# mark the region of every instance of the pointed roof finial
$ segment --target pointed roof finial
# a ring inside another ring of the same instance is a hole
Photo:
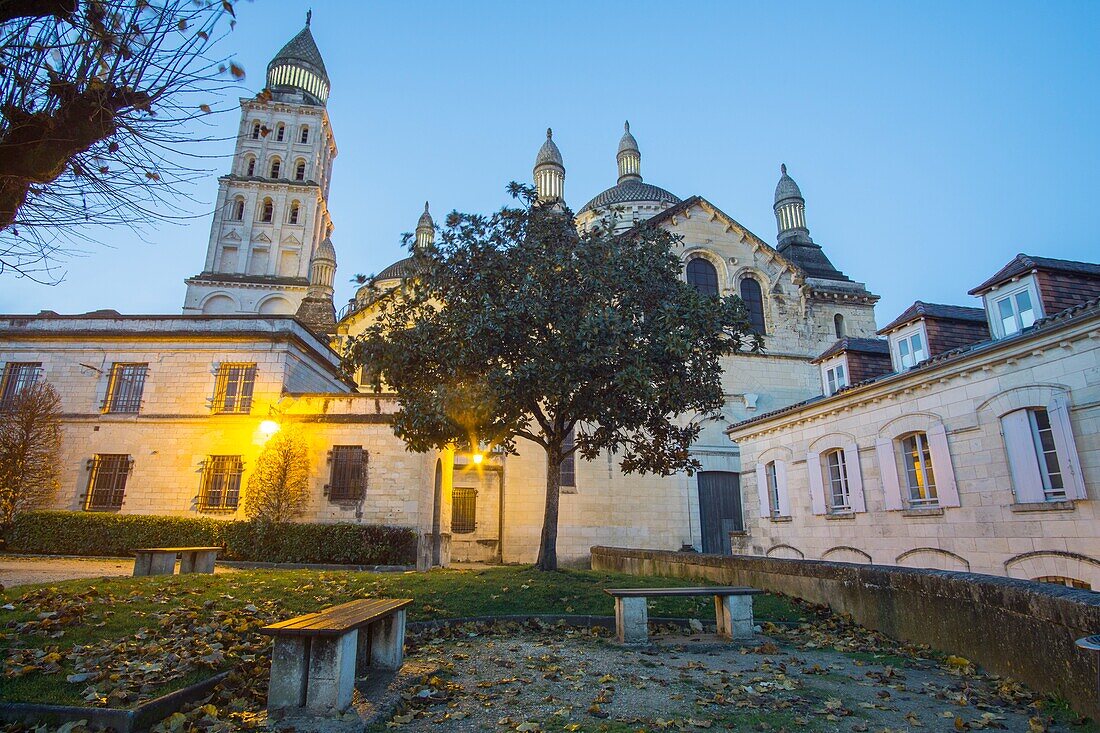
[[[781,174],[783,175],[787,175],[787,168],[784,162],[781,165]]]
[[[628,120],[624,122],[624,131],[627,133],[631,132],[630,131],[630,127],[629,122]]]
[[[311,8],[307,10],[306,19],[306,27],[310,26],[311,22],[312,10]]]
[[[427,213],[428,213],[429,209],[429,202],[427,201],[425,201],[424,208],[424,212]]]
[[[552,139],[552,129],[548,127],[546,135],[548,140]]]

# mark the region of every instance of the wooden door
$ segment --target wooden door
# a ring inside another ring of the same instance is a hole
[[[706,471],[697,473],[703,552],[726,555],[732,555],[729,533],[733,531],[743,531],[744,527],[738,473],[719,471]]]

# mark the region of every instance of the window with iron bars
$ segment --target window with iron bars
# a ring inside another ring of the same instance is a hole
[[[576,488],[576,465],[575,452],[571,452],[562,459],[560,464],[559,475],[559,487]],[[575,444],[575,427],[565,436],[562,442],[562,452],[571,450]]]
[[[6,364],[0,384],[0,411],[12,410],[16,399],[24,390],[33,386],[38,380],[41,373],[41,362],[11,362]]]
[[[126,485],[133,462],[129,454],[96,454],[90,462],[90,470],[85,505],[85,511],[107,511],[121,509],[124,497]]]
[[[363,498],[366,481],[368,455],[361,445],[335,445],[330,454],[331,471],[330,482],[327,488],[329,501],[355,501]]]
[[[105,410],[109,413],[136,413],[140,411],[145,380],[149,366],[144,363],[115,363],[112,367],[107,394],[104,403]]]
[[[235,511],[239,500],[243,463],[240,455],[213,455],[208,457],[203,468],[202,481],[198,503],[199,511]]]
[[[256,365],[252,363],[229,363],[220,365],[217,375],[213,407],[216,413],[237,413],[246,414],[250,412],[256,372]]]
[[[476,526],[476,502],[477,490],[472,488],[453,488],[451,531],[456,534],[474,533]]]

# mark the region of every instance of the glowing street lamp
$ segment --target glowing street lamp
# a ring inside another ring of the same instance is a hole
[[[265,436],[269,438],[280,430],[280,424],[274,420],[268,419],[263,421],[262,421],[259,427],[260,432]]]
[[[472,454],[471,458],[472,462],[476,465],[480,465],[484,459],[484,455],[479,452]]]

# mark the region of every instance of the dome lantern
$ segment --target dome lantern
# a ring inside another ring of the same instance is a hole
[[[775,189],[774,208],[777,224],[779,244],[799,242],[807,243],[812,242],[805,218],[805,201],[796,182],[788,175],[786,165],[781,163],[781,177]]]
[[[617,154],[618,172],[617,184],[621,184],[626,181],[641,181],[640,166],[641,154],[636,140],[630,131],[629,121],[625,121],[624,126],[624,133],[620,141]]]
[[[546,140],[538,152],[533,170],[534,179],[539,201],[545,201],[560,200],[564,198],[564,188],[565,168],[560,151],[552,138],[552,129],[547,128]]]
[[[277,53],[267,67],[267,87],[277,99],[282,98],[291,101],[300,95],[304,97],[306,102],[322,106],[326,104],[330,89],[330,84],[323,60],[310,30],[311,12],[307,16],[306,26]]]
[[[415,248],[419,251],[424,251],[430,248],[434,242],[434,221],[429,212],[429,204],[426,200],[424,207],[424,211],[419,218],[415,232]]]

